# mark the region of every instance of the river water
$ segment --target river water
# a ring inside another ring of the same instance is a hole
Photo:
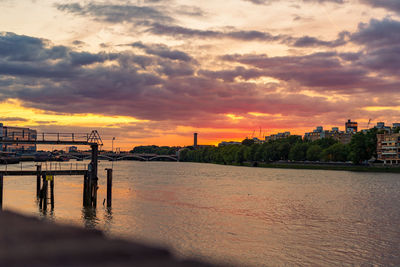
[[[400,266],[400,174],[362,173],[339,171],[275,169],[240,167],[193,163],[114,161],[113,206],[109,211],[102,205],[105,194],[105,168],[111,167],[111,162],[102,160],[99,164],[100,187],[98,194],[98,206],[96,210],[82,210],[82,176],[60,176],[55,178],[55,209],[44,214],[38,210],[36,203],[36,177],[4,177],[4,208],[46,218],[58,222],[100,229],[111,235],[169,247],[178,256],[195,258],[211,262],[222,262],[238,266],[371,266]],[[24,163],[24,169],[33,167],[33,163]],[[19,169],[19,164],[7,169]]]

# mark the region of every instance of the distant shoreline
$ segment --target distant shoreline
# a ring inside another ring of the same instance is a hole
[[[400,173],[400,167],[388,167],[390,166],[384,167],[370,166],[350,165],[352,166],[346,165],[337,165],[311,164],[289,163],[266,163],[262,162],[262,163],[258,162],[256,167],[252,162],[246,162],[242,164],[228,164],[226,165],[239,166],[251,167],[262,168],[267,168],[290,169],[298,169],[321,170],[327,170],[342,171],[365,172],[391,173]]]

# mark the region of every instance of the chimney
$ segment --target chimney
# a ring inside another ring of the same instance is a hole
[[[197,137],[198,133],[194,133],[194,145],[192,146],[197,147]]]

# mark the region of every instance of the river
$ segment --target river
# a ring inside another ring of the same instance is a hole
[[[60,176],[55,178],[55,209],[44,214],[39,211],[36,202],[36,177],[4,177],[4,208],[53,220],[62,223],[72,224],[101,229],[110,235],[137,240],[151,244],[167,246],[178,256],[195,258],[211,262],[223,262],[238,266],[357,266],[361,265],[400,266],[400,174],[364,173],[340,171],[276,169],[240,167],[193,163],[122,161],[114,162],[113,207],[109,211],[102,205],[105,194],[105,168],[110,167],[112,162],[102,160],[99,164],[99,179],[98,206],[96,210],[82,210],[82,176]],[[34,168],[33,163],[23,163],[23,168]],[[20,165],[14,165],[11,169],[18,169]]]

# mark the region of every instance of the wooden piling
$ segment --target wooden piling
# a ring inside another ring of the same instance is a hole
[[[86,207],[90,206],[90,201],[89,184],[89,178],[88,174],[85,174],[84,176],[84,180],[83,197],[83,206]]]
[[[52,176],[52,178],[50,182],[50,192],[51,206],[52,211],[54,208],[54,176]]]
[[[42,177],[43,183],[42,181],[42,186],[39,193],[39,200],[40,198],[39,205],[40,209],[44,208],[43,207],[44,190],[44,185],[45,175],[40,176]]]
[[[46,175],[42,175],[43,184],[42,187],[41,203],[42,207],[43,210],[47,210],[47,206],[48,192],[48,183],[46,179]]]
[[[98,171],[98,144],[94,144],[92,145],[91,146],[91,167],[89,183],[91,200],[91,206],[96,207],[97,205],[97,197],[98,179],[97,175]]]
[[[111,207],[112,205],[112,169],[106,169],[107,171],[107,207]]]
[[[0,174],[0,210],[2,210],[3,202],[3,176],[4,175]]]
[[[40,196],[41,179],[41,165],[37,165],[37,189],[36,187],[37,193],[37,198],[41,197]]]

